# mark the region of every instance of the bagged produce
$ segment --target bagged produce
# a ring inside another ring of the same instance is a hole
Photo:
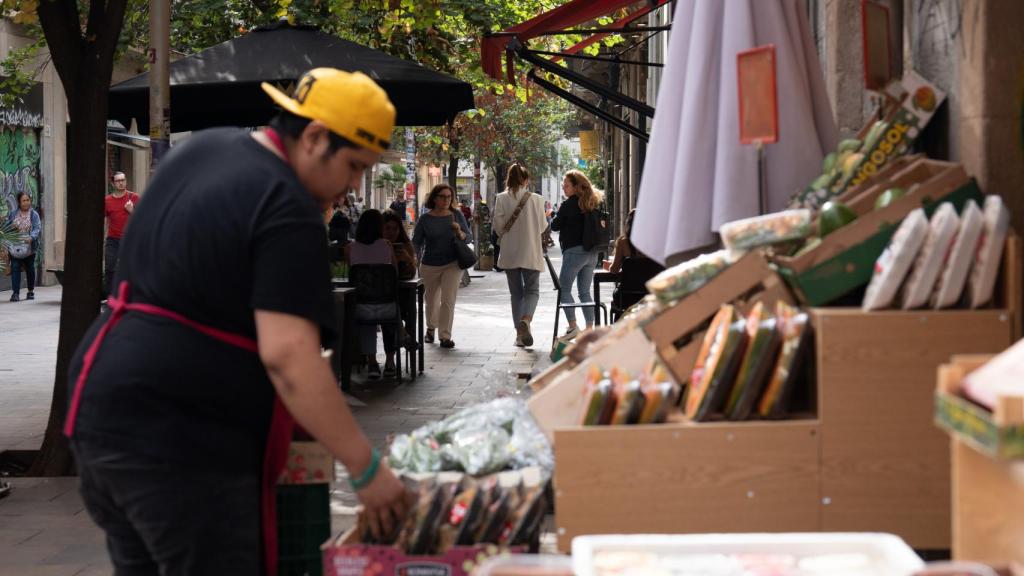
[[[732,305],[727,304],[722,306],[714,318],[707,333],[691,377],[686,402],[685,413],[689,418],[699,421],[707,419],[711,414],[720,410],[727,396],[734,379],[747,339],[746,334],[745,321]]]
[[[763,303],[757,302],[747,318],[747,336],[749,342],[742,360],[735,383],[726,406],[726,414],[730,420],[744,420],[749,417],[752,407],[761,394],[767,379],[778,355],[779,341],[775,318],[765,310]]]
[[[905,285],[902,298],[902,309],[907,310],[921,307],[927,304],[943,265],[947,258],[959,225],[959,217],[951,203],[946,202],[941,205],[932,216],[928,234]]]
[[[779,212],[730,222],[721,226],[720,233],[724,245],[727,249],[741,251],[774,244],[805,238],[810,234],[812,215],[811,211],[806,209],[798,209]]]
[[[868,286],[862,305],[863,311],[868,311],[888,308],[892,303],[900,287],[923,244],[929,229],[928,221],[922,208],[911,211],[898,228],[888,246],[879,257],[875,264],[873,276]]]
[[[698,289],[720,273],[731,264],[730,252],[726,249],[716,252],[699,256],[693,259],[667,269],[648,281],[647,286],[648,291],[664,304],[669,304],[689,294]]]
[[[958,233],[936,289],[931,298],[931,306],[936,309],[948,308],[957,304],[962,294],[975,253],[977,249],[983,227],[983,217],[976,203],[971,199],[965,206],[962,213]]]
[[[1002,257],[1002,253],[1009,228],[1010,215],[1001,198],[996,195],[990,195],[985,199],[983,218],[984,228],[969,279],[968,290],[971,308],[978,308],[986,304],[991,300],[997,274]]]
[[[515,398],[501,398],[496,400],[467,408],[439,422],[426,425],[406,435],[400,435],[393,440],[389,452],[389,461],[393,469],[408,472],[434,472],[445,470],[464,472],[474,475],[481,475],[502,470],[537,466],[549,473],[554,469],[554,459],[549,442],[530,414],[525,401]]]
[[[633,380],[620,388],[618,393],[617,406],[611,421],[611,425],[621,425],[634,424],[638,423],[644,406],[645,397],[642,393],[640,380]]]
[[[764,418],[780,418],[786,414],[791,393],[799,374],[799,368],[809,341],[809,319],[807,314],[782,302],[778,302],[776,308],[776,317],[778,324],[778,330],[782,338],[781,349],[766,388],[758,404],[758,414]]]

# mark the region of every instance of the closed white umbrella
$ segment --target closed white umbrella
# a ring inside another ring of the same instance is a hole
[[[695,0],[677,5],[640,189],[632,241],[640,251],[664,263],[671,255],[712,244],[720,224],[758,214],[757,157],[754,146],[739,144],[736,54],[764,44],[775,44],[780,143],[766,146],[767,209],[770,213],[784,208],[793,192],[804,187],[819,174],[823,156],[836,147],[837,132],[802,0]]]

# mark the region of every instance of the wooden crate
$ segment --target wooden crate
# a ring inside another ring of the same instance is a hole
[[[771,306],[780,300],[793,304],[794,300],[784,282],[769,265],[760,251],[752,251],[730,266],[698,290],[684,298],[649,322],[644,328],[646,335],[654,344],[661,359],[678,382],[682,383],[688,379],[695,363],[703,337],[702,329],[724,303],[736,303],[741,312],[747,312],[756,302],[761,301]]]
[[[950,547],[950,494],[948,438],[933,424],[933,399],[936,369],[953,354],[999,353],[1012,343],[1012,316],[1005,310],[903,312],[899,311],[862,312],[858,309],[813,309],[817,353],[818,407],[822,435],[821,454],[822,529],[826,531],[878,531],[895,533],[918,549],[945,549]]]
[[[1003,565],[1015,562],[1024,565],[1024,499],[1024,460],[993,460],[954,438],[951,442],[952,460],[952,549],[954,559],[983,562],[993,565]]]
[[[569,552],[573,536],[588,534],[739,532],[798,532],[819,530],[819,423],[814,420],[797,421],[693,424],[676,421],[662,425],[558,428],[555,433],[556,470],[554,482],[556,494],[556,521],[559,551]]]

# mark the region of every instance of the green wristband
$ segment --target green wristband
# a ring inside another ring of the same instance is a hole
[[[371,462],[365,471],[358,477],[354,478],[350,477],[349,482],[352,488],[357,491],[361,490],[371,483],[379,469],[380,461],[380,454],[377,448],[371,449]]]

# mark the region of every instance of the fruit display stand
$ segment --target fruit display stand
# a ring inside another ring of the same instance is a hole
[[[587,534],[825,531],[882,531],[896,534],[919,550],[950,548],[950,484],[948,440],[931,422],[936,368],[955,353],[997,353],[1013,343],[1020,320],[1020,239],[1014,236],[1008,241],[995,308],[979,310],[863,312],[859,309],[810,308],[816,351],[804,396],[809,405],[786,420],[693,423],[675,415],[665,424],[633,426],[578,426],[584,402],[584,374],[591,364],[637,370],[657,351],[664,358],[664,350],[635,330],[575,368],[563,371],[529,401],[532,413],[555,441],[555,520],[559,550],[568,551],[573,536]],[[663,342],[679,343],[678,335],[701,324],[711,308],[736,295],[698,293],[715,285],[714,280],[683,301],[690,310],[667,311],[645,326],[647,336],[667,312],[677,314],[677,332]]]
[[[993,356],[956,355],[938,370],[938,383],[935,393],[935,422],[950,434],[952,497],[952,552],[955,559],[1001,565],[1015,563],[1024,566],[1024,516],[1006,512],[1024,510],[1024,396],[1003,397],[993,413],[961,397],[958,390],[965,376],[988,362]]]

